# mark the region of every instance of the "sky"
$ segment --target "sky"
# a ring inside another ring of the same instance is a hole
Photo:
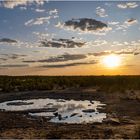
[[[26,0],[7,0],[9,1],[3,0],[0,3],[0,75],[140,75],[140,2],[138,1],[63,1]]]

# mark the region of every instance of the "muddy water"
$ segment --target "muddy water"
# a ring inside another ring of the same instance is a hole
[[[104,104],[103,104],[99,101],[91,101],[87,100],[81,101],[73,100],[55,99],[51,99],[48,98],[44,99],[40,99],[22,100],[17,100],[0,103],[0,109],[2,109],[8,111],[28,111],[29,115],[36,116],[43,116],[49,118],[50,122],[61,123],[87,123],[98,122],[102,122],[103,119],[106,118],[106,113],[101,113],[97,110],[102,107],[106,105]]]

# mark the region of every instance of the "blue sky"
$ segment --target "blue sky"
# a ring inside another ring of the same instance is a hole
[[[28,75],[32,74],[47,75],[76,75],[80,73],[82,75],[111,74],[140,74],[139,64],[140,60],[139,51],[140,53],[140,17],[139,13],[140,9],[140,2],[122,1],[71,1],[50,1],[46,2],[42,0],[32,0],[14,1],[0,1],[0,6],[0,74],[17,75],[27,74]],[[105,65],[103,68],[102,62],[105,56],[113,54],[118,55],[122,61],[118,68],[108,69]]]

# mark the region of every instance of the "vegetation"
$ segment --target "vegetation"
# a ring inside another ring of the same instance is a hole
[[[36,90],[45,90],[58,89],[73,88],[92,87],[96,87],[100,90],[106,90],[110,91],[114,90],[135,89],[135,90],[140,89],[140,76],[0,76],[0,88],[1,92],[21,91]]]

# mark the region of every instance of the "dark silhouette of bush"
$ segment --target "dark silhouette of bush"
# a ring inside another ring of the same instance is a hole
[[[86,87],[99,87],[100,90],[113,91],[119,90],[122,91],[126,89],[136,89],[134,90],[140,89],[140,76],[0,76],[0,88],[2,92],[20,91],[35,90],[47,90],[58,89],[73,88],[77,88],[77,87],[81,88]]]

